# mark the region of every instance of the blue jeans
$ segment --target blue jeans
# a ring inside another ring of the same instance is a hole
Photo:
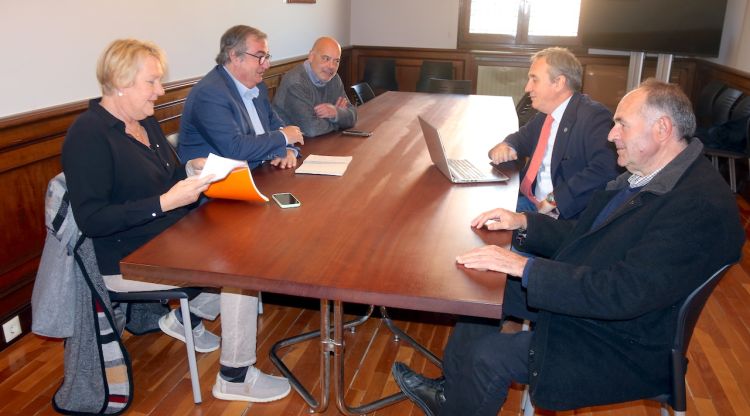
[[[516,208],[516,212],[538,212],[535,204],[528,199],[525,195],[519,194]]]

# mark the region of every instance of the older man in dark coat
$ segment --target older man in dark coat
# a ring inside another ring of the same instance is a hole
[[[400,363],[394,364],[394,377],[403,391],[429,415],[496,415],[503,403],[512,380],[530,385],[531,401],[546,409],[561,410],[638,399],[669,391],[669,354],[676,323],[677,305],[722,265],[738,261],[744,239],[735,200],[724,181],[703,157],[701,143],[691,139],[696,124],[689,100],[677,86],[649,80],[623,98],[617,109],[609,139],[617,147],[618,163],[629,171],[607,185],[606,190],[597,193],[578,221],[563,221],[532,213],[520,214],[499,209],[480,214],[471,226],[513,230],[516,248],[540,256],[527,258],[498,246],[482,246],[456,258],[466,268],[491,270],[521,277],[520,284],[506,286],[505,313],[535,319],[533,331],[501,334],[496,327],[463,321],[456,326],[444,354],[444,381],[427,379]],[[526,307],[538,310],[534,315]]]

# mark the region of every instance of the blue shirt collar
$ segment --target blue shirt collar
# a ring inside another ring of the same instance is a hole
[[[253,99],[259,96],[259,90],[257,86],[252,88],[248,88],[234,77],[228,69],[224,66],[222,67],[233,81],[241,97]]]
[[[321,80],[317,77],[312,69],[311,65],[308,59],[307,61],[304,61],[303,65],[308,76],[311,81],[314,85],[318,87],[323,87],[329,82]]]

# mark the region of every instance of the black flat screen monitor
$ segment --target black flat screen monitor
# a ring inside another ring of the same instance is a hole
[[[617,50],[704,56],[717,56],[719,52],[727,0],[582,0],[579,28],[579,36],[585,47]]]

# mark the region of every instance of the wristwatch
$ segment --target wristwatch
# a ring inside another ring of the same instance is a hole
[[[553,206],[556,206],[556,203],[553,192],[551,192],[546,196],[545,200]]]

